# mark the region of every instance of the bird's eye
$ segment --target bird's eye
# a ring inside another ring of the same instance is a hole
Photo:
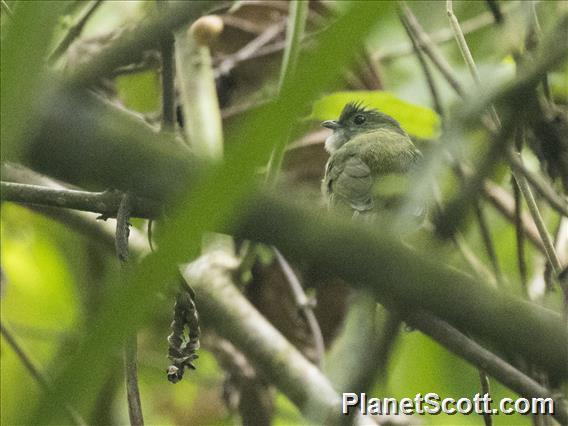
[[[354,123],[358,125],[359,125],[363,124],[366,120],[365,116],[361,115],[356,115],[353,120]]]

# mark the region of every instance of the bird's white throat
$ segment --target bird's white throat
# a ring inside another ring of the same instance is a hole
[[[338,149],[345,143],[344,136],[342,135],[338,132],[333,132],[325,141],[325,148],[330,154],[337,150]]]

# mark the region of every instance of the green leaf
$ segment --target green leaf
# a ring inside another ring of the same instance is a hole
[[[401,99],[392,93],[384,91],[345,91],[343,92],[336,92],[322,98],[314,103],[312,113],[309,118],[315,120],[321,120],[334,119],[338,117],[346,103],[356,101],[361,102],[366,106],[370,108],[375,108],[393,117],[400,122],[401,126],[411,135],[423,139],[430,139],[435,138],[439,135],[440,129],[440,117],[432,109],[411,103]]]

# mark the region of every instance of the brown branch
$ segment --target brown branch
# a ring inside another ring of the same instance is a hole
[[[407,320],[410,324],[425,333],[448,349],[489,374],[502,383],[525,397],[551,398],[555,401],[554,406],[555,410],[554,416],[562,424],[568,423],[568,410],[561,400],[556,399],[552,391],[546,388],[505,361],[487,350],[450,325],[432,315],[425,312],[418,311],[410,315]]]
[[[288,203],[265,197],[258,197],[248,203],[251,208],[242,214],[240,224],[235,227],[236,237],[254,240],[276,245],[290,260],[314,261],[314,274],[335,274],[351,283],[355,287],[365,287],[371,289],[377,301],[389,307],[393,305],[407,311],[418,308],[428,310],[458,328],[479,337],[508,353],[515,353],[561,377],[568,377],[568,366],[565,361],[568,354],[568,338],[559,315],[493,288],[460,272],[450,270],[426,253],[411,252],[387,231],[388,225],[366,226],[349,224],[336,218],[329,218],[323,213],[309,213]],[[345,253],[349,253],[349,261],[345,261]],[[301,239],[294,236],[302,235]]]
[[[286,25],[286,21],[282,20],[270,26],[259,35],[236,52],[223,58],[215,70],[215,77],[227,74],[241,62],[252,58],[263,47],[279,35]],[[283,49],[285,44],[283,43],[280,49]]]
[[[41,186],[9,182],[1,182],[1,200],[43,206],[47,206],[99,213],[105,218],[116,217],[123,195],[117,191],[91,192],[68,189],[58,189]],[[132,196],[132,216],[146,218],[155,218],[159,217],[161,210],[158,204],[150,200]]]
[[[105,221],[97,220],[97,213],[92,213],[89,211],[80,211],[36,204],[22,204],[31,210],[44,215],[62,224],[79,233],[87,236],[93,240],[102,244],[104,248],[114,253],[115,249],[115,229],[114,224]],[[2,178],[16,183],[31,184],[50,189],[68,189],[60,183],[33,171],[23,166],[12,163],[4,163],[1,168]],[[130,246],[137,255],[145,255],[148,251],[148,243],[146,237],[139,231],[135,228],[130,229]],[[0,193],[3,196],[3,189]]]

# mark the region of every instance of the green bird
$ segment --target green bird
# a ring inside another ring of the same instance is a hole
[[[322,184],[322,191],[329,201],[330,206],[345,206],[353,210],[355,215],[371,211],[376,207],[375,198],[379,198],[384,202],[383,198],[374,196],[374,184],[381,185],[399,186],[397,178],[406,175],[422,156],[406,133],[395,119],[374,109],[365,108],[361,103],[350,102],[344,107],[338,120],[330,120],[322,122],[323,126],[333,130],[333,134],[326,139],[325,148],[331,155],[326,165],[324,178]]]

